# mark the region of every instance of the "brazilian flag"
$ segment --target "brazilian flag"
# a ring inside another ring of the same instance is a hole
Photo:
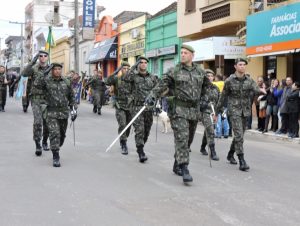
[[[47,40],[45,47],[45,49],[49,54],[49,62],[50,64],[51,52],[51,47],[54,47],[55,46],[55,42],[53,36],[52,30],[52,26],[49,26],[49,28]]]

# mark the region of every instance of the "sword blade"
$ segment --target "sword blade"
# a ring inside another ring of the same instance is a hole
[[[116,142],[126,131],[138,117],[141,113],[145,110],[146,106],[143,106],[140,110],[128,124],[118,136],[111,144],[106,150],[107,153]]]

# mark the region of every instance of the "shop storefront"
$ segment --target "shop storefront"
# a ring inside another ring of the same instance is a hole
[[[127,22],[120,25],[119,46],[119,63],[122,61],[127,61],[132,65],[134,64],[139,56],[144,56],[145,54],[145,25],[147,18],[150,15],[144,13],[144,14],[140,15],[135,18],[134,18]]]
[[[208,68],[216,71],[216,73],[229,76],[230,74],[234,73],[234,59],[241,57],[245,57],[245,47],[241,46],[235,46],[234,43],[239,39],[236,37],[212,37],[208,38],[184,43],[190,45],[195,49],[194,62],[202,64],[204,68]]]
[[[166,13],[157,17],[152,18],[147,21],[146,28],[146,38],[147,42],[146,47],[146,56],[150,59],[149,66],[149,70],[154,74],[159,76],[159,77],[169,69],[179,62],[180,58],[179,54],[182,42],[177,36],[177,12],[172,12]]]
[[[263,75],[271,74],[272,73],[279,79],[289,76],[296,80],[300,81],[300,13],[300,3],[295,3],[251,15],[247,17],[247,36],[246,53],[252,62],[252,59],[262,66],[259,69],[256,65],[256,73]]]

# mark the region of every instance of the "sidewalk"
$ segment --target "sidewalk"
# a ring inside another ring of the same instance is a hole
[[[270,139],[276,140],[280,140],[289,142],[296,143],[300,144],[300,138],[290,138],[286,135],[278,135],[271,131],[266,133],[263,133],[256,130],[250,129],[251,130],[246,130],[246,133],[253,135],[259,136],[263,136]]]

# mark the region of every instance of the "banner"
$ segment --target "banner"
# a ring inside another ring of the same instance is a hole
[[[94,28],[95,14],[95,0],[84,0],[83,3],[83,27]]]
[[[16,91],[16,98],[17,100],[21,99],[21,98],[26,96],[26,92],[28,77],[25,77],[21,76],[21,78],[18,84],[18,87]]]
[[[51,47],[55,46],[55,42],[53,37],[52,28],[50,25],[49,28],[47,40],[45,47],[45,49],[49,54],[48,60],[50,64],[51,52]]]

